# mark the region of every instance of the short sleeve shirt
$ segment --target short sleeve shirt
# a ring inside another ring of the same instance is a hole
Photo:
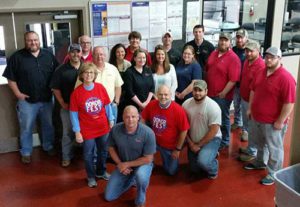
[[[40,51],[37,57],[33,56],[29,51],[24,48],[14,53],[9,59],[7,66],[4,71],[3,76],[12,81],[16,82],[19,89],[22,93],[29,95],[29,98],[26,98],[27,101],[32,103],[39,102],[47,102],[51,100],[52,94],[50,86],[50,82],[53,74],[58,65],[58,63],[53,54],[48,51],[44,49],[40,49]]]
[[[127,134],[124,123],[123,122],[117,124],[111,129],[108,140],[108,146],[113,147],[118,151],[118,155],[122,162],[132,161],[137,159],[143,156],[155,154],[156,150],[156,145],[154,132],[148,127],[142,123],[138,123],[138,126],[136,132],[132,134]]]

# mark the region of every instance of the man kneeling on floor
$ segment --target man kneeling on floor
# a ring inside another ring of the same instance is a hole
[[[131,186],[136,185],[137,189],[137,195],[135,201],[135,205],[138,207],[145,207],[145,197],[153,166],[153,156],[156,151],[155,135],[151,129],[145,125],[139,122],[139,114],[137,109],[133,106],[128,106],[124,109],[123,116],[123,122],[114,126],[110,132],[108,144],[111,157],[117,165],[117,169],[112,174],[106,187],[104,196],[107,201],[111,201],[116,199],[129,189]]]
[[[190,167],[192,173],[197,173],[201,171],[206,172],[209,179],[216,179],[218,175],[218,160],[216,159],[221,141],[222,135],[220,128],[221,124],[221,110],[217,103],[206,95],[208,91],[206,82],[202,80],[196,80],[193,85],[193,97],[188,99],[182,105],[186,112],[188,116],[190,127],[187,138],[188,148],[188,158]]]
[[[174,101],[171,100],[171,92],[169,87],[165,85],[161,85],[158,89],[157,94],[158,100],[154,100],[149,103],[141,113],[142,118],[142,122],[149,122],[154,132],[156,137],[157,147],[157,151],[159,151],[162,159],[163,165],[164,170],[170,175],[174,175],[178,170],[180,153],[183,147],[187,132],[189,128],[189,123],[185,112],[183,108],[178,104]]]

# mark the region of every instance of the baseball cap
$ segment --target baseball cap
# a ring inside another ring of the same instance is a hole
[[[236,33],[236,36],[247,37],[248,37],[248,33],[247,30],[246,30],[242,28],[243,29],[239,29]]]
[[[207,83],[203,80],[196,80],[193,85],[193,88],[198,88],[202,90],[208,89],[207,88]]]
[[[71,43],[68,49],[68,52],[72,52],[72,51],[76,50],[80,52],[82,50],[80,45],[76,43],[73,43],[72,45]]]
[[[162,37],[164,37],[162,38],[166,37],[167,34],[169,37],[172,37],[172,33],[168,31],[165,33],[164,33]]]
[[[220,38],[224,38],[228,40],[232,40],[230,39],[232,38],[230,33],[225,32],[221,32],[219,36],[219,40]]]
[[[280,49],[276,47],[272,47],[268,48],[265,52],[265,54],[270,54],[274,56],[282,57],[282,53]]]
[[[254,49],[260,50],[260,44],[256,41],[252,40],[248,40],[245,46],[245,48],[251,50],[251,51],[256,50]]]

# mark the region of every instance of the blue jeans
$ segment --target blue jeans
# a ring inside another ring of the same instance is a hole
[[[173,159],[172,156],[172,151],[174,150],[171,150],[161,147],[157,145],[157,151],[159,151],[162,159],[163,165],[164,170],[170,175],[173,175],[177,173],[179,164],[179,160],[177,159]]]
[[[136,184],[137,190],[137,195],[135,200],[135,204],[138,205],[144,204],[146,200],[146,191],[149,184],[151,173],[152,173],[153,163],[142,165],[141,166],[134,168],[130,175],[126,175],[122,174],[118,169],[114,170],[107,184],[104,194],[104,196],[107,201],[111,201],[117,199],[133,185]]]
[[[49,151],[53,148],[54,138],[54,129],[52,121],[52,112],[53,106],[52,102],[44,102],[30,103],[24,100],[19,100],[17,104],[17,110],[18,118],[20,126],[20,138],[21,148],[20,152],[22,156],[27,156],[31,155],[32,151],[33,139],[32,134],[34,132],[32,131],[38,117],[41,123],[42,146],[45,151]]]
[[[218,104],[221,109],[222,115],[222,124],[221,128],[222,136],[221,146],[229,146],[230,142],[231,125],[230,124],[230,107],[232,100],[229,100],[216,97],[212,97],[213,100]]]
[[[102,136],[101,136],[94,139],[84,140],[83,147],[84,153],[85,167],[88,179],[89,178],[95,178],[95,175],[103,175],[106,171],[106,161],[108,153],[107,146],[108,133]],[[96,171],[94,167],[95,164],[93,160],[94,160],[94,151],[95,147],[97,150]]]
[[[75,139],[75,135],[73,131],[72,130],[72,125],[70,119],[70,114],[69,110],[61,109],[60,112],[61,121],[62,121],[63,132],[61,144],[62,144],[62,159],[65,160],[71,160],[73,157],[73,143]]]
[[[202,147],[198,153],[195,153],[188,149],[188,156],[189,164],[191,171],[196,173],[200,171],[204,171],[210,176],[214,176],[218,174],[218,161],[216,158],[221,141],[221,137],[214,137],[212,140]]]
[[[273,175],[277,171],[282,168],[284,155],[284,150],[283,141],[285,133],[287,129],[287,125],[284,126],[283,129],[279,130],[274,129],[273,124],[268,124],[262,123],[252,120],[251,124],[251,134],[257,147],[257,156],[255,161],[257,165],[263,165],[267,162],[267,169],[269,174]],[[267,151],[269,153],[267,161],[265,158]]]
[[[233,102],[234,106],[234,123],[239,126],[242,127],[243,125],[242,113],[241,106],[242,108],[241,103],[240,89],[239,87],[235,87],[234,92],[234,98]]]

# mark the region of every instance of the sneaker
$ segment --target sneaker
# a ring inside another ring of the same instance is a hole
[[[248,153],[248,149],[246,148],[239,148],[239,152],[244,154],[248,154],[246,155],[250,154]]]
[[[255,159],[255,156],[254,156],[247,154],[241,154],[238,158],[239,160],[243,162],[247,162],[251,161]]]
[[[95,179],[96,178],[87,178],[88,184],[88,185],[90,188],[94,188],[97,187],[97,183]]]
[[[269,174],[259,182],[262,184],[265,185],[273,185],[274,183],[274,178]]]
[[[71,161],[69,160],[63,160],[61,164],[62,167],[68,167],[71,163]]]
[[[23,164],[30,164],[31,162],[31,156],[29,156],[31,155],[27,156],[23,155],[25,156],[21,156],[21,160]]]
[[[107,172],[106,172],[101,175],[96,175],[96,178],[100,179],[109,180],[109,179],[111,175]]]
[[[55,156],[56,154],[56,150],[53,148],[47,151],[48,156]]]
[[[208,175],[208,179],[215,180],[218,176],[218,174],[214,175]]]
[[[248,132],[246,131],[242,131],[241,137],[240,137],[242,142],[247,142],[248,140]]]
[[[231,126],[231,130],[235,130],[241,127],[235,123],[234,122]]]
[[[265,165],[261,166],[255,165],[254,163],[250,163],[246,165],[245,164],[244,169],[249,170],[259,170],[266,169],[266,166]]]

